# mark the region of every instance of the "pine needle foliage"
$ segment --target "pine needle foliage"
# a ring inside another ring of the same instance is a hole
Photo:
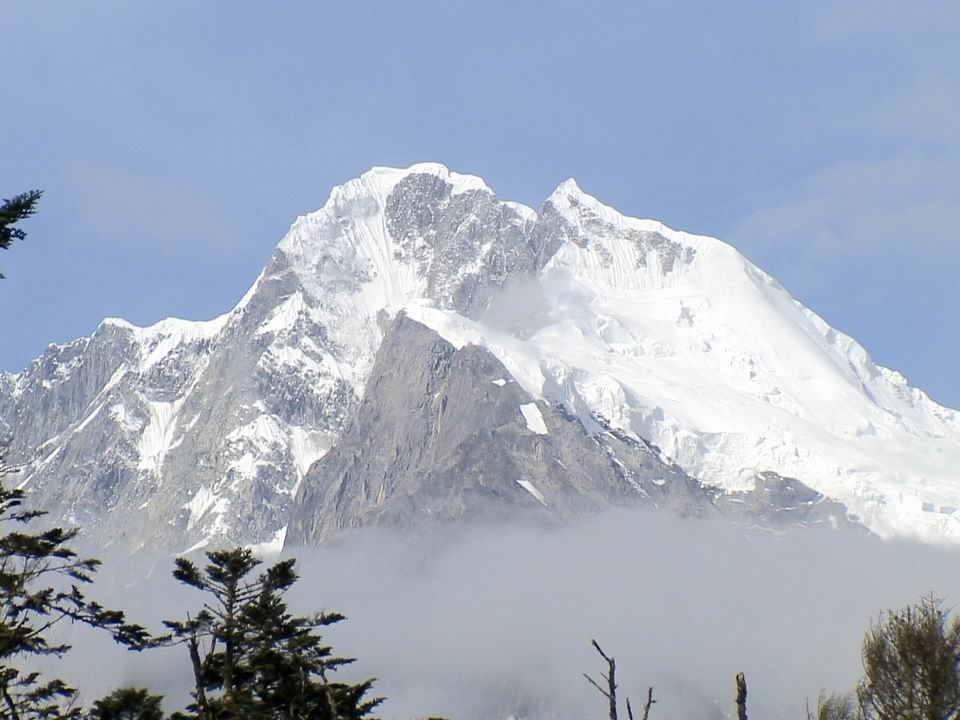
[[[95,702],[93,707],[89,713],[90,720],[163,720],[162,701],[162,696],[150,694],[146,689],[130,687],[117,689],[107,696]]]
[[[950,620],[940,601],[931,595],[916,603],[900,610],[891,612],[872,625],[865,638],[862,648],[862,658],[865,676],[858,688],[857,694],[863,717],[879,720],[955,720],[960,718],[960,618]]]
[[[28,218],[36,212],[36,205],[42,194],[42,190],[32,190],[3,200],[0,206],[0,249],[8,249],[12,244],[14,240],[23,240],[26,236],[25,231],[21,228],[14,226],[19,222]],[[0,280],[4,277],[0,272]]]
[[[97,559],[79,557],[69,546],[79,530],[56,527],[36,532],[27,531],[26,526],[44,515],[42,511],[25,509],[25,492],[18,488],[9,488],[6,481],[13,472],[0,456],[0,586],[0,716],[12,720],[79,717],[79,712],[73,705],[75,690],[60,679],[44,680],[39,673],[22,669],[32,660],[45,656],[60,657],[70,649],[70,645],[50,641],[49,632],[62,621],[79,622],[108,631],[117,642],[133,649],[143,649],[150,641],[149,635],[140,625],[127,624],[123,612],[108,609],[84,596],[81,586],[89,584],[100,563]]]
[[[854,720],[857,716],[854,700],[850,694],[834,694],[826,695],[821,692],[815,709],[811,710],[808,704],[806,715],[808,720]]]
[[[252,579],[250,575],[260,563],[248,549],[240,548],[207,553],[208,563],[202,572],[191,560],[177,559],[174,578],[207,594],[209,599],[197,614],[182,621],[165,622],[176,642],[187,646],[195,677],[194,702],[188,710],[202,720],[233,718],[283,720],[307,719],[332,720],[369,718],[382,699],[368,697],[373,680],[353,684],[331,681],[328,675],[354,659],[334,656],[332,649],[324,643],[318,629],[343,621],[344,616],[337,613],[324,613],[303,617],[291,615],[283,597],[298,578],[293,559],[278,562]]]

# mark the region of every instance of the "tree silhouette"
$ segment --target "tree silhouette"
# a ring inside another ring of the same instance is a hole
[[[928,595],[916,603],[900,610],[890,612],[871,626],[862,645],[862,658],[865,675],[857,690],[861,711],[865,717],[880,720],[953,720],[960,717],[960,619],[956,618],[950,621],[939,600]]]
[[[4,708],[0,716],[16,720],[31,718],[69,718],[78,716],[79,712],[73,705],[75,690],[60,679],[42,680],[39,673],[22,669],[19,665],[41,656],[62,656],[71,648],[68,644],[50,642],[48,635],[53,627],[65,620],[82,623],[108,631],[117,642],[134,649],[144,648],[151,638],[141,626],[126,623],[123,612],[108,609],[86,598],[80,588],[90,582],[100,563],[97,559],[79,557],[68,545],[76,536],[79,530],[55,527],[35,532],[21,531],[13,528],[27,525],[43,516],[44,511],[24,509],[25,492],[18,488],[8,488],[5,481],[12,471],[0,455],[0,527],[5,532],[0,538],[0,707]]]
[[[89,714],[90,720],[163,720],[163,714],[161,705],[162,697],[158,695],[150,695],[146,689],[132,688],[120,688],[103,698],[95,702],[93,707]]]
[[[4,200],[0,207],[0,249],[9,249],[14,240],[23,240],[26,236],[25,230],[14,226],[19,222],[28,218],[36,212],[36,205],[42,194],[42,190],[32,190]],[[0,280],[4,277],[0,272]]]
[[[247,548],[207,552],[208,564],[202,572],[191,560],[177,559],[174,578],[212,597],[197,614],[182,621],[166,621],[176,641],[188,648],[194,676],[194,703],[189,710],[205,720],[224,717],[281,720],[310,717],[319,720],[350,720],[367,718],[383,699],[367,699],[373,680],[353,684],[331,681],[327,675],[354,659],[334,656],[330,647],[324,644],[317,630],[345,619],[337,613],[298,617],[289,613],[283,597],[298,578],[292,559],[276,563],[254,579],[248,577],[260,563]]]

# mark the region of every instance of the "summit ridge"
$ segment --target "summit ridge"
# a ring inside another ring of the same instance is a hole
[[[718,493],[744,493],[768,484],[770,474],[794,479],[835,502],[878,535],[960,542],[960,413],[937,404],[898,373],[875,364],[863,347],[794,299],[780,284],[727,243],[622,214],[583,191],[573,178],[562,182],[538,210],[499,199],[480,177],[452,172],[436,162],[400,169],[377,167],[333,189],[321,210],[296,218],[252,287],[232,310],[211,321],[165,320],[143,329],[117,319],[105,320],[92,336],[49,349],[20,373],[0,375],[0,430],[13,436],[11,459],[24,465],[21,481],[57,514],[130,551],[152,543],[179,550],[222,541],[281,545],[293,513],[302,527],[333,528],[361,520],[348,514],[313,522],[297,502],[326,495],[302,483],[327,481],[310,469],[336,446],[349,426],[351,448],[365,446],[355,421],[367,394],[380,347],[400,314],[443,339],[447,362],[461,362],[456,350],[472,345],[491,356],[470,361],[504,371],[503,383],[516,383],[524,400],[576,419],[588,439],[613,432]],[[523,438],[491,396],[475,396],[449,391],[510,427],[509,437]],[[513,490],[530,500],[532,478],[517,476],[498,490],[507,503]],[[374,495],[351,501],[368,519],[382,516]],[[520,439],[497,446],[512,453],[539,452]],[[344,492],[371,493],[361,472]],[[540,488],[535,507],[551,508],[550,491]],[[382,495],[394,518],[405,503]],[[576,493],[600,503],[592,489],[577,485]],[[434,344],[419,338],[420,362]],[[479,375],[464,371],[445,383]],[[337,469],[352,462],[339,451]],[[422,492],[403,479],[403,492]]]

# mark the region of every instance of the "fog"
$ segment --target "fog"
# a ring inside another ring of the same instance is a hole
[[[359,657],[358,663],[340,674],[350,679],[377,676],[376,691],[388,697],[379,714],[386,719],[441,715],[465,719],[523,717],[605,717],[605,699],[581,677],[585,671],[597,678],[604,665],[589,644],[593,637],[616,659],[621,696],[631,696],[636,708],[651,685],[657,701],[650,718],[721,718],[733,712],[734,673],[746,672],[751,717],[798,718],[820,690],[850,690],[860,676],[859,647],[865,630],[881,610],[902,606],[931,591],[945,598],[948,606],[960,597],[956,550],[893,542],[841,531],[805,531],[778,537],[747,534],[724,523],[672,519],[649,511],[618,511],[588,518],[560,530],[506,525],[437,529],[412,536],[378,530],[359,532],[333,548],[298,552],[301,579],[288,596],[295,611],[340,610],[349,618],[326,632],[335,652]],[[183,647],[135,654],[76,630],[76,647],[56,671],[86,689],[88,699],[122,684],[145,685],[168,695],[168,709],[182,708],[190,682],[189,663]],[[132,619],[160,630],[158,618],[178,618],[198,608],[203,594],[177,585],[170,577],[172,558],[163,558],[147,579],[132,581],[133,575],[107,563],[93,594],[126,610]]]
[[[541,280],[537,275],[511,277],[491,300],[478,320],[485,325],[509,333],[520,339],[528,339],[538,331],[550,323],[551,303],[546,296]]]

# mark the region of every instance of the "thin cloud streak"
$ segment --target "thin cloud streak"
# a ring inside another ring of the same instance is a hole
[[[917,2],[905,3],[894,0],[845,0],[841,2],[824,3],[822,12],[816,13],[814,26],[816,35],[825,39],[848,39],[852,36],[872,36],[895,35],[911,39],[913,33],[934,31],[947,32],[960,27],[960,6],[950,0],[922,0]]]
[[[855,120],[854,129],[862,132],[873,130],[888,137],[916,144],[929,143],[935,148],[948,152],[960,152],[960,133],[956,130],[960,124],[960,77],[953,77],[943,74],[938,76],[922,78],[902,88],[896,93],[878,102]],[[953,166],[957,166],[959,158],[953,155]]]
[[[960,195],[960,167],[952,160],[914,155],[904,155],[885,161],[838,164],[824,169],[807,178],[789,198],[749,214],[731,234],[739,243],[748,248],[772,247],[798,254],[812,252],[822,256],[856,256],[864,253],[883,252],[900,247],[914,248],[917,252],[960,249],[960,208],[955,201]]]
[[[115,242],[128,243],[149,242],[169,246],[179,246],[199,243],[222,248],[230,247],[238,236],[232,220],[216,201],[201,189],[115,168],[90,165],[70,168],[65,176],[76,198],[76,211],[79,222],[97,235]]]

